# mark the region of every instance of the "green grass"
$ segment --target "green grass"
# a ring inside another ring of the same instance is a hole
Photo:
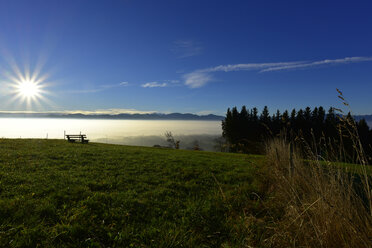
[[[239,218],[231,218],[235,213],[239,215],[257,189],[255,175],[256,165],[262,161],[262,156],[176,150],[158,148],[136,147],[92,143],[84,145],[80,144],[72,144],[62,140],[48,140],[0,139],[0,247],[191,247],[239,247],[244,237],[239,237],[234,229],[239,225]]]
[[[320,161],[320,164],[326,166],[336,166],[336,167],[344,169],[345,172],[347,172],[355,174],[363,174],[362,170],[362,166],[359,164],[354,164],[342,162],[334,162]],[[372,175],[372,167],[371,165],[367,165],[363,168],[365,168],[366,172],[368,175]]]

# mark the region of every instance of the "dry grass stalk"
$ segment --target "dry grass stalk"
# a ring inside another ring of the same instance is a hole
[[[273,140],[267,147],[267,166],[270,170],[273,183],[275,202],[282,211],[283,215],[278,218],[274,234],[266,240],[266,245],[274,247],[370,247],[372,234],[372,220],[369,210],[371,206],[367,206],[360,196],[360,192],[356,194],[353,175],[346,172],[334,163],[319,161],[317,154],[312,153],[310,148],[306,150],[306,156],[308,160],[304,160],[299,151],[296,147],[282,138]],[[364,184],[362,195],[368,196],[369,192],[368,175],[364,174],[367,180]]]

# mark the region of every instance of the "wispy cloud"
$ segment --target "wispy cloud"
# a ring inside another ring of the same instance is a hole
[[[164,82],[175,85],[180,84],[180,80],[164,80]]]
[[[346,57],[339,59],[328,59],[317,61],[299,61],[287,62],[265,63],[257,63],[237,64],[221,65],[213,67],[202,69],[196,70],[192,72],[183,75],[184,83],[187,86],[191,88],[197,88],[201,87],[205,85],[209,82],[213,80],[212,76],[214,72],[227,72],[249,70],[254,70],[260,72],[268,72],[273,71],[288,70],[305,69],[327,65],[336,65],[352,63],[358,63],[363,62],[372,61],[372,57]]]
[[[113,88],[120,87],[129,86],[129,83],[125,81],[117,84],[115,84],[101,85],[101,88],[107,88],[105,89],[109,88]]]
[[[141,87],[145,88],[149,88],[162,87],[167,87],[168,85],[168,84],[164,82],[165,83],[160,83],[155,81],[153,82],[149,82],[141,85]]]
[[[183,77],[185,81],[185,85],[191,88],[198,88],[203,86],[209,82],[212,81],[212,77],[210,73],[201,71],[196,71],[183,75]]]
[[[171,50],[178,58],[183,58],[190,57],[198,55],[202,52],[203,49],[199,43],[192,40],[178,40],[174,42],[173,47]]]
[[[345,57],[347,58],[337,59],[328,59],[319,61],[300,63],[291,65],[287,65],[274,67],[265,68],[259,72],[265,72],[282,70],[297,69],[312,67],[315,67],[323,65],[335,65],[339,64],[356,63],[361,62],[372,61],[372,57]]]
[[[100,92],[101,91],[112,88],[124,87],[129,86],[129,83],[125,81],[123,82],[122,82],[115,84],[107,84],[101,85],[97,88]]]
[[[113,84],[109,84],[99,85],[98,87],[94,88],[83,89],[69,90],[63,91],[66,93],[76,94],[85,93],[95,93],[103,91],[108,89],[122,87],[128,86],[131,85],[127,82],[120,82],[122,83]]]
[[[104,89],[98,88],[94,88],[90,89],[79,89],[67,90],[63,90],[62,93],[75,94],[81,94],[92,93],[96,93],[101,91]]]
[[[248,70],[261,70],[265,68],[278,67],[291,66],[303,63],[306,63],[301,61],[300,61],[297,61],[293,62],[288,62],[268,63],[254,63],[242,64],[226,65],[222,65],[214,67],[201,70],[199,71],[204,72],[216,72],[220,71],[227,72],[235,71]]]

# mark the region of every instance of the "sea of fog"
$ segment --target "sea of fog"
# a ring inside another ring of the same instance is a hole
[[[64,139],[64,133],[69,134],[86,134],[88,138],[91,142],[95,142],[130,145],[147,146],[159,145],[166,146],[165,132],[170,130],[176,139],[180,140],[181,149],[191,148],[197,139],[201,148],[205,150],[213,150],[216,138],[222,134],[221,121],[205,121],[183,120],[113,120],[79,119],[27,118],[0,118],[0,137],[5,138],[39,138],[60,139]]]

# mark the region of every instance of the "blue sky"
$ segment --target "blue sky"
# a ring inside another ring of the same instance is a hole
[[[337,96],[336,88],[342,89],[355,114],[372,114],[372,3],[368,1],[296,1],[173,1],[133,1],[129,0],[95,1],[42,1],[0,0],[0,94],[2,111],[72,111],[76,110],[110,112],[140,111],[208,113],[224,114],[228,107],[245,105],[250,108],[268,106],[271,111],[313,106],[341,106]],[[27,74],[28,70],[31,75],[40,72],[36,77],[42,90],[37,98],[28,101],[19,97],[14,97],[14,77]]]

